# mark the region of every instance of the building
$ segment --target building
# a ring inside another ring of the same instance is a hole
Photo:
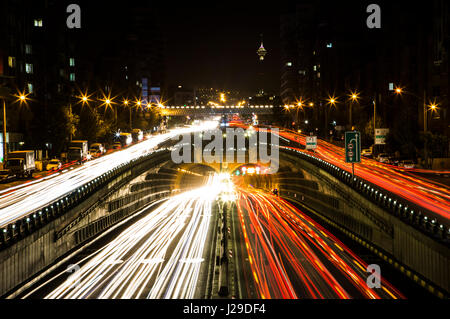
[[[374,102],[378,125],[391,129],[392,147],[406,154],[420,155],[417,149],[421,144],[420,132],[424,130],[424,113],[428,116],[428,130],[449,137],[448,92],[448,48],[449,44],[448,25],[449,4],[441,0],[434,0],[424,4],[401,1],[379,1],[382,11],[382,29],[369,29],[366,24],[366,7],[368,3],[357,1],[346,4],[304,0],[286,7],[280,18],[280,31],[282,56],[281,96],[284,104],[294,104],[301,100],[313,105],[301,115],[312,119],[322,136],[328,136],[334,125],[356,128],[366,133],[373,122]],[[424,112],[424,95],[426,104],[436,101],[439,105],[437,112]],[[359,92],[359,103],[352,103],[349,99],[350,92]],[[399,97],[394,90],[397,86],[403,88],[403,94]],[[328,102],[330,97],[336,97],[337,103],[331,106]],[[366,143],[373,142],[373,136],[366,134]]]
[[[65,6],[59,1],[2,0],[0,12],[0,75],[3,79],[3,85],[7,86],[13,94],[20,92],[28,95],[29,101],[27,105],[13,105],[11,100],[7,109],[7,127],[13,132],[24,133],[25,147],[45,149],[59,148],[60,141],[64,141],[64,130],[58,124],[61,120],[61,106],[67,103],[73,91],[73,87],[76,79],[75,72],[76,51],[72,33],[66,28]]]

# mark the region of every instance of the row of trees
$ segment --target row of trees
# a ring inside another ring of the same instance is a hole
[[[70,139],[85,139],[90,141],[90,143],[99,142],[110,144],[114,142],[114,136],[117,131],[131,131],[130,122],[130,112],[128,108],[118,107],[116,116],[114,107],[108,109],[88,106],[50,105],[47,106],[31,101],[26,107],[26,110],[17,108],[10,107],[11,123],[11,130],[17,132],[23,132],[25,140],[24,148],[48,150],[49,155],[53,156],[57,156],[66,149]],[[132,128],[138,128],[144,130],[149,130],[156,126],[158,126],[161,120],[161,116],[157,108],[133,110],[131,120]]]

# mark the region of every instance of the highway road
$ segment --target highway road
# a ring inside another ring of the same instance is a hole
[[[4,227],[9,224],[44,206],[48,203],[59,198],[65,194],[93,180],[113,168],[126,163],[135,158],[149,154],[160,144],[168,140],[181,134],[217,128],[217,122],[204,122],[199,125],[189,127],[170,130],[168,133],[152,136],[145,140],[122,150],[111,153],[86,163],[71,170],[69,169],[23,184],[18,185],[7,189],[0,192],[0,227]]]
[[[355,175],[365,180],[405,199],[410,202],[431,212],[438,222],[446,226],[450,226],[450,186],[426,178],[423,174],[427,170],[411,169],[406,169],[386,164],[380,163],[371,159],[362,158],[361,164],[355,164]],[[305,150],[306,142],[306,135],[297,133],[288,129],[279,128],[279,136],[292,142],[290,146],[285,147],[290,149],[308,154],[326,162],[336,166],[352,174],[352,165],[345,162],[345,152],[343,148],[319,139],[317,148],[315,153]],[[232,125],[247,129],[247,125],[236,123]]]
[[[363,158],[361,164],[355,164],[355,174],[358,176],[409,201],[434,213],[439,222],[443,224],[450,225],[450,187],[429,180],[422,176],[410,174],[415,171],[381,163],[371,159],[367,159]],[[320,139],[314,156],[352,173],[352,165],[345,163],[345,154],[343,148],[334,145]],[[306,143],[306,136],[285,132],[280,132],[281,135],[304,146]],[[293,146],[293,149],[304,152],[308,151]]]
[[[171,197],[138,221],[124,230],[106,245],[79,260],[71,260],[72,264],[80,266],[71,276],[65,271],[56,274],[22,298],[34,297],[38,292],[46,291],[62,278],[67,278],[45,295],[45,299],[141,299],[145,298],[156,299],[184,299],[201,298],[205,292],[200,289],[199,281],[206,282],[207,271],[201,268],[209,265],[210,238],[212,230],[212,204],[222,189],[222,181],[219,175],[211,175],[205,186]]]
[[[237,232],[236,245],[238,250],[235,255],[237,267],[240,272],[238,286],[243,298],[280,299],[351,299],[356,298],[379,299],[400,299],[405,297],[381,277],[381,289],[370,289],[366,282],[369,275],[367,271],[368,265],[354,254],[350,249],[317,223],[287,201],[268,193],[250,188],[238,187],[237,192],[238,196],[237,205]]]

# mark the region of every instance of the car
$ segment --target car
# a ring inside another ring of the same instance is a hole
[[[394,157],[389,157],[389,164],[395,166],[399,166],[400,160]]]
[[[382,153],[378,155],[377,160],[378,162],[382,163],[389,164],[390,160],[389,159],[389,155],[385,153]]]
[[[118,150],[122,148],[122,144],[119,142],[115,142],[112,147],[113,150]]]
[[[361,152],[361,156],[366,157],[372,157],[372,151],[369,149],[363,149]]]
[[[106,152],[104,147],[103,144],[99,143],[94,143],[92,144],[91,144],[89,152],[92,155],[90,156],[97,157],[102,155]]]
[[[54,159],[50,160],[46,167],[46,170],[49,171],[55,171],[61,169],[62,165],[61,161],[58,159]]]
[[[415,164],[414,161],[410,160],[405,160],[401,162],[400,161],[399,167],[402,167],[408,169],[413,169],[415,168]]]
[[[1,170],[0,171],[0,183],[5,183],[9,180],[13,178],[12,177],[11,175],[10,177],[9,170],[3,169]]]

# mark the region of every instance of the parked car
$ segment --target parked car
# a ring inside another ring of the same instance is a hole
[[[106,151],[105,147],[100,143],[95,143],[90,146],[89,152],[91,156],[96,157],[103,155]]]
[[[382,153],[378,155],[377,160],[378,162],[382,163],[389,164],[390,160],[389,162],[389,155],[385,153]]]
[[[112,147],[113,150],[118,150],[122,148],[122,144],[119,142],[115,142]]]
[[[62,165],[61,161],[58,159],[54,159],[50,160],[46,167],[46,170],[49,171],[53,171],[61,169]]]
[[[395,166],[399,166],[400,162],[401,161],[397,158],[393,157],[389,157],[389,164]]]
[[[372,151],[369,149],[363,149],[361,152],[361,156],[366,157],[372,157]]]
[[[2,170],[4,169],[0,170],[0,183],[5,183],[11,179],[12,179],[12,176],[10,176],[9,171],[10,170]]]
[[[410,160],[405,160],[401,162],[400,161],[399,167],[402,167],[408,169],[413,169],[415,168],[415,164],[414,161]]]

